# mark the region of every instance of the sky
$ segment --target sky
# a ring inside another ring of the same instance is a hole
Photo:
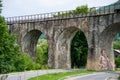
[[[2,16],[7,17],[20,16],[27,15],[31,15],[45,13],[56,12],[61,11],[72,10],[76,8],[77,6],[86,5],[87,3],[88,7],[95,7],[108,5],[117,1],[118,0],[3,0],[2,4],[3,4]]]

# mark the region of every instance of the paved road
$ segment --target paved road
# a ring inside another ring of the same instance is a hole
[[[66,71],[70,71],[70,70],[55,69],[55,70],[38,70],[38,71],[27,71],[27,72],[18,72],[18,73],[7,74],[7,76],[6,75],[4,75],[5,77],[2,77],[3,75],[0,75],[0,80],[26,80],[32,77],[34,77],[40,75],[48,74],[48,73],[58,73],[58,72],[66,72]],[[5,77],[8,77],[5,79]],[[3,78],[4,78],[4,79]]]
[[[68,80],[108,80],[108,78],[115,78],[113,79],[111,80],[116,80],[118,79],[114,79],[119,75],[115,73],[109,73],[105,72],[107,73],[103,72],[101,73],[91,74],[82,76],[78,76],[65,79]]]

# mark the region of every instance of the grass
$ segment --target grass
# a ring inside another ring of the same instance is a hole
[[[42,75],[40,76],[29,79],[30,80],[62,80],[68,76],[82,75],[94,73],[96,71],[92,71],[80,70],[76,70],[78,71],[67,72],[63,72],[51,74]]]
[[[120,68],[116,68],[115,71],[120,71]]]
[[[120,80],[120,76],[119,75],[118,80]]]

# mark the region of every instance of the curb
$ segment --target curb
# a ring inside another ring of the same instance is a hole
[[[109,77],[104,80],[118,80],[119,75],[118,75],[114,77]]]
[[[104,80],[118,80],[116,76],[116,78],[110,77],[109,77]]]
[[[8,75],[6,74],[2,74],[4,75],[0,75],[0,80],[7,80]]]

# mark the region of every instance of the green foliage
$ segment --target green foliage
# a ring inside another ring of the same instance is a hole
[[[115,59],[116,68],[120,68],[120,56],[116,58]]]
[[[120,49],[120,40],[116,40],[118,41],[114,41],[113,44],[113,48],[116,49]]]
[[[62,13],[62,14],[58,12],[58,14],[56,15],[54,15],[54,17],[65,16],[73,15],[86,14],[90,12],[90,10],[87,5],[84,5],[76,7],[76,9],[75,10],[64,13]],[[92,11],[93,11],[93,10],[92,9]]]
[[[22,53],[18,55],[15,61],[15,67],[18,69],[15,71],[21,71],[28,70],[37,69],[35,67],[35,63],[32,59],[29,54]]]
[[[84,34],[80,29],[76,34],[74,38],[73,39],[71,47],[71,65],[72,69],[74,67],[81,68],[79,67],[84,67],[85,66],[87,61],[87,57],[88,47],[86,38]]]
[[[113,48],[116,49],[120,49],[120,33],[118,33],[115,38],[113,44]],[[120,57],[119,55],[116,59],[115,57],[115,60],[116,68],[120,68]]]
[[[9,31],[6,24],[4,20],[4,18],[0,17],[0,73],[7,73],[15,71],[19,71],[28,70],[39,68],[37,67],[40,65],[36,64],[35,63],[32,59],[28,54],[21,53],[19,50],[20,50],[18,45],[15,44],[16,36],[14,35],[9,34]]]
[[[14,35],[10,35],[6,24],[3,17],[0,16],[0,65],[1,63],[0,68],[0,73],[6,73],[10,71],[14,71],[15,69],[14,64],[15,58],[19,52],[19,48],[16,44],[15,46],[15,40],[16,36]]]
[[[36,63],[40,64],[41,68],[47,68],[48,56],[48,47],[47,40],[45,39],[39,39],[38,41],[37,50],[37,54],[36,52],[37,56],[36,59]]]
[[[36,60],[37,63],[36,64],[28,54],[22,53],[18,50],[20,50],[18,45],[15,44],[16,36],[14,35],[9,34],[9,31],[6,24],[4,20],[4,18],[0,17],[0,73],[7,73],[17,71],[31,70],[36,69],[40,69],[46,67],[47,69],[46,65],[47,67],[48,53],[48,48],[47,41],[44,39],[43,39],[39,41],[38,40],[39,45],[37,51],[37,56],[38,56]]]
[[[114,39],[113,46],[114,49],[120,49],[120,32],[118,33],[117,34]]]
[[[75,9],[74,14],[87,14],[89,11],[89,9],[87,5],[82,5],[84,6],[79,6]]]
[[[120,80],[120,74],[118,77],[118,80]]]

